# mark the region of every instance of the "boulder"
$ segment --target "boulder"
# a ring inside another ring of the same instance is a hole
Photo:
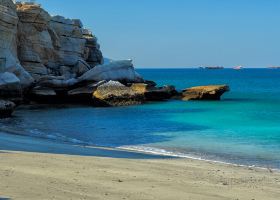
[[[143,83],[134,83],[130,86],[131,88],[131,89],[137,92],[145,94],[143,93],[145,93],[155,88],[147,84]]]
[[[97,88],[99,86],[107,82],[105,81],[99,81],[101,82],[91,84],[86,86],[81,87],[73,89],[73,90],[68,91],[68,96],[70,101],[79,102],[79,103],[83,102],[90,103],[92,102],[92,96],[94,92]]]
[[[183,91],[182,95],[182,99],[186,101],[191,100],[220,100],[221,96],[226,92],[230,90],[228,85],[210,85],[208,86],[200,86],[189,88]]]
[[[51,88],[46,87],[36,86],[29,92],[28,97],[30,100],[40,102],[47,103],[51,103],[57,100],[56,99],[57,94],[55,90]]]
[[[143,94],[139,93],[124,85],[119,82],[115,81],[110,81],[106,83],[101,85],[102,86],[97,87],[96,91],[94,91],[93,96],[94,104],[98,106],[125,106],[139,104],[143,103],[145,99]]]
[[[12,101],[0,100],[0,118],[6,118],[11,117],[12,114],[16,106],[15,103],[11,102]]]
[[[87,72],[80,77],[78,79],[79,82],[85,81],[90,82],[96,82],[104,80],[110,81],[111,80],[115,81],[128,82],[134,83],[135,82],[143,82],[142,78],[135,70],[132,63],[132,60],[121,60],[119,61],[113,61],[107,64],[97,66]]]
[[[11,66],[6,69],[6,71],[11,73],[15,74],[20,81],[20,86],[21,84],[22,89],[26,89],[31,86],[34,82],[34,79],[19,63],[17,63],[13,66]]]
[[[170,86],[156,87],[148,84],[142,83],[135,83],[131,85],[131,89],[137,92],[145,94],[144,95],[146,100],[149,101],[160,101],[169,99],[178,95],[178,93],[175,88],[174,86]]]
[[[20,81],[17,77],[17,76],[12,73],[8,72],[4,72],[6,73],[0,73],[0,97],[6,99],[15,100],[20,101],[22,97],[22,87],[21,89]]]

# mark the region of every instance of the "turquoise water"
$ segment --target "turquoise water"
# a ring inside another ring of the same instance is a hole
[[[190,102],[176,101],[153,103],[137,106],[113,108],[67,107],[23,107],[16,112],[16,117],[0,121],[0,131],[11,131],[23,134],[78,143],[132,149],[162,154],[169,154],[228,162],[232,163],[275,168],[280,168],[280,70],[260,69],[247,69],[238,71],[229,69],[221,70],[175,69],[154,69],[145,70],[137,70],[147,79],[154,80],[161,85],[168,84],[174,84],[179,90],[187,87],[208,84],[229,84],[232,91],[224,95],[222,101],[194,101]]]

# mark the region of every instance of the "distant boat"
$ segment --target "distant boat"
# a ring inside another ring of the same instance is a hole
[[[244,68],[241,66],[237,66],[232,69],[236,70],[240,70]]]
[[[270,69],[280,69],[280,66],[273,66],[271,67],[267,67]]]
[[[209,67],[205,67],[205,69],[215,70],[218,69],[224,69],[224,67],[222,66],[211,66]]]

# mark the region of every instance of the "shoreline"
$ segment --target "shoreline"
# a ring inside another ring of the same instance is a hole
[[[108,148],[86,147],[61,143],[35,138],[5,134],[0,133],[0,198],[23,199],[85,199],[177,199],[209,200],[226,199],[251,199],[276,200],[280,194],[280,173],[263,169],[229,165],[200,160],[165,157],[118,150]]]
[[[155,155],[168,156],[180,159],[188,159],[206,162],[209,162],[215,164],[215,163],[218,164],[226,165],[239,167],[252,168],[264,170],[267,170],[275,172],[280,173],[280,168],[274,168],[259,166],[255,165],[251,165],[239,164],[225,161],[206,159],[208,158],[202,158],[194,156],[181,153],[177,154],[175,154],[172,152],[165,151],[164,149],[158,149],[166,152],[160,153],[158,153],[151,150],[152,151],[147,151],[131,147],[125,148],[127,147],[121,147],[116,149],[126,150],[130,151],[135,152],[145,153]]]
[[[128,158],[133,159],[188,159],[197,161],[208,162],[215,164],[219,164],[245,168],[254,169],[266,170],[275,172],[280,173],[280,168],[275,168],[253,165],[240,164],[236,163],[218,160],[203,158],[196,156],[188,155],[183,153],[175,154],[174,152],[170,152],[163,149],[156,149],[161,151],[161,152],[153,150],[146,150],[132,146],[114,147],[99,146],[87,144],[84,141],[72,142],[77,139],[71,138],[66,141],[59,141],[51,137],[43,137],[27,135],[21,135],[15,131],[7,130],[7,133],[1,132],[6,130],[0,130],[0,147],[4,146],[2,139],[4,138],[2,137],[12,139],[14,143],[18,139],[29,144],[31,140],[35,140],[37,145],[43,144],[49,146],[54,145],[58,148],[58,152],[62,150],[63,147],[67,147],[68,151],[73,153],[76,149],[79,153],[81,149],[82,149],[86,155],[95,156],[102,155],[100,156],[111,157],[110,155],[112,152],[112,157],[117,154],[127,154]],[[35,149],[40,151],[41,146],[37,146]],[[156,148],[150,147],[146,147],[149,149],[154,149]],[[43,153],[54,153],[46,151]],[[62,152],[67,154],[67,150]],[[25,144],[23,148],[26,149]],[[12,147],[13,149],[16,147]]]

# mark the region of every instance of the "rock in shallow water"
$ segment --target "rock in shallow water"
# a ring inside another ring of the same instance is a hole
[[[68,91],[68,96],[70,101],[72,102],[76,102],[83,103],[83,102],[88,103],[92,103],[92,96],[94,91],[101,85],[106,83],[106,81],[101,81],[97,83],[90,84],[86,86],[81,87],[73,89],[73,90]]]
[[[16,106],[13,102],[4,100],[0,100],[0,118],[4,118],[11,117],[12,114]]]
[[[200,86],[189,88],[183,91],[182,95],[182,99],[186,101],[191,100],[220,100],[221,96],[226,92],[230,90],[229,86],[225,85],[211,85],[207,86]]]
[[[160,101],[169,99],[177,95],[178,93],[175,88],[174,86],[169,86],[157,87],[143,83],[135,83],[131,85],[131,89],[139,93],[141,93],[145,96],[145,100],[150,101]]]
[[[94,104],[98,106],[125,106],[139,104],[143,103],[145,100],[144,94],[142,93],[137,92],[126,86],[116,81],[110,81],[98,87],[97,88],[95,92],[93,94]]]

